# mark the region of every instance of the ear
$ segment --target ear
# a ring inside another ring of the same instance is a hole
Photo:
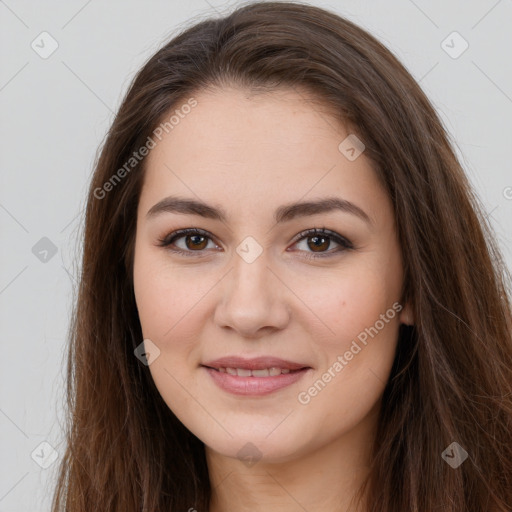
[[[411,326],[414,325],[414,317],[412,305],[410,302],[407,302],[401,311],[399,317],[400,323]]]

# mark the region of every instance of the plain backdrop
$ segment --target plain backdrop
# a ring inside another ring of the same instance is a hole
[[[1,146],[0,223],[1,228],[0,279],[1,364],[0,375],[0,512],[48,512],[59,460],[64,450],[62,431],[64,382],[67,333],[77,271],[85,196],[96,152],[137,69],[187,21],[228,13],[238,3],[213,0],[164,1],[100,0],[45,1],[0,0],[0,142]],[[430,98],[451,135],[456,150],[487,211],[510,269],[511,263],[512,174],[510,153],[512,136],[512,30],[512,2],[508,0],[452,1],[401,0],[377,1],[333,0],[309,3],[334,10],[370,31],[402,61]]]

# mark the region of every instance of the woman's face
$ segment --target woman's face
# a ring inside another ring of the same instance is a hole
[[[215,452],[231,457],[286,461],[336,442],[373,424],[393,361],[400,322],[410,323],[409,308],[400,303],[403,275],[400,249],[395,232],[392,204],[363,150],[349,133],[322,108],[290,89],[252,97],[244,90],[225,89],[196,94],[194,109],[183,109],[178,122],[159,139],[147,158],[145,179],[138,208],[134,266],[135,295],[152,377],[164,401],[186,427]],[[175,231],[185,229],[201,231],[175,235]],[[316,227],[324,233],[307,233]]]

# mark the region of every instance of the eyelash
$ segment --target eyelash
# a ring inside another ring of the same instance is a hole
[[[338,243],[341,247],[337,249],[322,253],[310,253],[303,256],[307,259],[327,258],[345,251],[354,249],[353,245],[349,240],[334,232],[323,228],[313,228],[300,232],[293,243],[295,244],[304,239],[315,236],[320,236],[328,238]],[[188,257],[195,257],[194,252],[200,253],[204,252],[203,250],[193,251],[185,251],[181,249],[169,248],[175,241],[188,235],[198,235],[203,236],[213,241],[213,237],[208,232],[198,228],[186,228],[171,233],[162,239],[158,239],[159,246],[164,247],[173,252]]]

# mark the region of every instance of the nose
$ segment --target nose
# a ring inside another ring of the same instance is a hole
[[[268,252],[264,251],[256,260],[249,263],[237,254],[234,255],[233,267],[226,277],[222,280],[221,297],[215,311],[214,320],[216,324],[222,328],[231,328],[241,336],[247,338],[257,338],[267,335],[271,332],[285,328],[289,321],[290,316],[289,291],[277,274],[269,265]]]

